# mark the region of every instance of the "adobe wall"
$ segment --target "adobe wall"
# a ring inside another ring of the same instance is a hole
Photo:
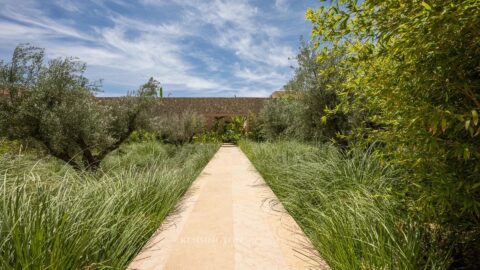
[[[217,119],[224,117],[236,116],[239,115],[246,116],[250,113],[257,114],[260,112],[269,98],[243,98],[239,97],[233,98],[191,98],[185,97],[181,98],[173,97],[168,97],[166,98],[162,98],[158,100],[158,104],[155,108],[155,115],[159,116],[171,114],[177,114],[186,111],[193,111],[203,116],[207,120],[207,125],[211,125]]]
[[[166,113],[178,113],[189,110],[196,112],[205,116],[213,117],[218,116],[248,115],[248,113],[258,113],[263,107],[268,98],[188,98],[165,98],[159,99],[156,109],[159,115]]]
[[[187,111],[195,112],[203,116],[207,122],[207,126],[211,126],[216,120],[224,117],[239,116],[248,116],[250,113],[257,114],[261,111],[266,103],[271,98],[250,98],[240,97],[230,98],[208,97],[203,97],[199,98],[195,97],[168,97],[164,98],[156,98],[157,102],[154,108],[153,117],[160,117],[163,115],[178,114]],[[115,97],[98,97],[99,102],[107,102],[116,99]]]

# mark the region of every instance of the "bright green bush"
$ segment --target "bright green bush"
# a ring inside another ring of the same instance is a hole
[[[243,116],[234,116],[230,117],[223,117],[215,121],[211,130],[203,133],[195,137],[195,142],[217,142],[232,143],[236,143],[247,135],[246,124],[247,118]]]
[[[8,157],[0,155],[0,174],[2,178],[0,186],[0,269],[124,269],[152,235],[218,148],[218,144],[188,145],[180,147],[172,145],[162,145],[156,142],[147,143],[123,145],[120,149],[107,156],[97,171],[80,173],[54,159],[36,160],[27,156]]]
[[[293,216],[332,269],[343,269],[347,270],[358,269],[446,269],[449,257],[436,246],[431,246],[423,240],[427,235],[423,226],[413,219],[405,212],[403,203],[395,199],[397,190],[402,189],[403,181],[399,178],[405,174],[383,163],[368,151],[354,151],[350,153],[343,152],[331,145],[312,146],[296,142],[256,143],[241,141],[241,147],[289,212]]]
[[[193,141],[193,142],[198,143],[221,143],[222,141],[222,139],[216,132],[212,131],[207,131],[209,132],[204,132],[200,134],[194,136]]]
[[[480,23],[480,2],[476,0],[383,1],[373,0],[361,1],[334,1],[330,7],[307,11],[307,18],[313,22],[312,34],[318,45],[324,46],[318,57],[320,61],[333,55],[346,54],[342,61],[331,69],[347,79],[343,82],[331,82],[342,85],[342,104],[336,110],[355,115],[366,115],[366,121],[359,123],[355,135],[359,143],[368,144],[377,141],[384,147],[378,148],[385,160],[409,171],[409,178],[405,178],[407,188],[404,197],[412,216],[417,216],[426,224],[442,234],[441,246],[446,250],[452,250],[454,261],[452,267],[471,269],[477,268],[477,259],[480,253],[480,144],[480,124],[479,119],[480,103],[480,36],[478,31]]]
[[[229,123],[225,125],[225,127],[224,131],[222,135],[222,141],[225,142],[232,143],[236,143],[242,138],[245,136],[245,121],[246,121],[245,117],[239,116],[234,116]]]

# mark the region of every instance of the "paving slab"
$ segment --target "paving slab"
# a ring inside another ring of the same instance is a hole
[[[130,270],[146,270],[169,269],[175,270],[190,269],[202,270],[223,269],[329,269],[295,221],[288,213],[242,151],[236,145],[223,145],[194,182],[175,210],[167,218],[142,250],[129,265]]]

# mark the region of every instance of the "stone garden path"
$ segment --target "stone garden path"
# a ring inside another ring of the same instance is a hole
[[[133,260],[128,269],[150,270],[157,269],[187,269],[206,270],[219,269],[223,270],[234,269],[328,269],[304,234],[293,219],[284,209],[270,189],[248,159],[239,148],[233,145],[223,145],[192,185],[175,212],[168,217],[137,257]]]

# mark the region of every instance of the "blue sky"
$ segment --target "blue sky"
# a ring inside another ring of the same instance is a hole
[[[321,5],[317,0],[118,0],[0,0],[0,59],[9,60],[15,46],[20,43],[28,43],[45,48],[48,58],[75,56],[88,64],[87,77],[92,80],[103,79],[103,96],[118,96],[136,88],[153,76],[163,84],[165,95],[178,96],[267,96],[273,91],[281,88],[292,76],[293,72],[290,66],[295,65],[294,58],[297,52],[300,34],[309,39],[311,24],[303,19],[306,8]]]

